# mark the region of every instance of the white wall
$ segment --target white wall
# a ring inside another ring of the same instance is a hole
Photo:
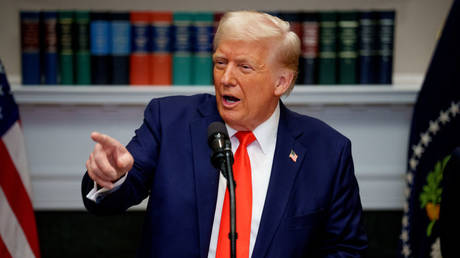
[[[70,92],[64,87],[47,87],[37,94],[36,89],[24,87],[14,92],[20,107],[22,122],[24,129],[26,147],[32,181],[34,207],[39,210],[54,209],[83,209],[80,190],[81,181],[85,168],[85,163],[94,145],[89,135],[94,130],[106,133],[126,144],[142,121],[144,107],[151,98],[163,96],[167,94],[188,95],[203,92],[213,93],[212,87],[173,87],[169,91],[152,87],[131,89],[111,87],[88,87],[92,91],[76,87]],[[413,105],[417,91],[413,89],[408,90],[385,86],[341,87],[308,87],[304,86],[295,88],[291,95],[285,99],[285,103],[295,111],[322,119],[351,139],[354,163],[364,209],[402,209],[404,198],[404,177],[406,169],[408,136]]]

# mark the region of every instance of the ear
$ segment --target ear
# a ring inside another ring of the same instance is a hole
[[[288,69],[282,69],[279,74],[278,79],[276,83],[274,92],[275,96],[281,97],[281,96],[287,92],[294,78],[294,72]]]

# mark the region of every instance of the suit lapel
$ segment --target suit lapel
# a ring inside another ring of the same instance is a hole
[[[197,119],[191,122],[190,127],[191,140],[193,151],[194,173],[198,219],[200,246],[200,253],[202,258],[207,257],[215,210],[217,196],[219,173],[211,164],[210,159],[211,151],[207,143],[207,129],[210,123],[214,121],[222,121],[217,112],[216,107],[211,101],[204,102],[198,110],[199,116]]]
[[[295,179],[305,155],[306,155],[306,148],[294,140],[301,135],[301,132],[296,131],[294,126],[288,126],[293,122],[289,111],[281,104],[280,122],[278,127],[277,140],[269,186],[268,188],[262,216],[255,245],[253,253],[253,257],[264,257],[270,246],[273,238],[278,228],[287,206],[291,190],[294,184]]]

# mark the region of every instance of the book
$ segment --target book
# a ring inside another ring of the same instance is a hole
[[[362,11],[359,15],[359,28],[358,43],[359,47],[358,64],[358,84],[376,84],[377,82],[376,56],[377,52],[377,13],[374,11]]]
[[[193,44],[192,42],[193,47],[192,68],[193,69],[192,82],[193,85],[213,85],[213,64],[212,60],[214,21],[214,17],[213,13],[209,12],[202,12],[194,14],[193,21],[193,30],[192,34]]]
[[[358,13],[355,11],[343,11],[339,13],[338,22],[338,71],[337,76],[338,84],[347,84],[349,85],[357,83],[357,67],[358,47],[357,43],[358,37]]]
[[[172,53],[171,49],[172,45],[172,12],[168,12],[152,12],[152,25],[151,29],[152,41],[151,70],[152,77],[151,80],[151,84],[156,85],[172,85]]]
[[[112,77],[111,80],[112,84],[123,85],[128,85],[130,81],[129,76],[129,68],[131,48],[131,35],[130,12],[112,12],[110,20],[111,30],[111,39],[110,43],[111,47],[111,73]]]
[[[302,12],[284,11],[278,13],[279,18],[280,18],[285,21],[289,22],[291,31],[293,31],[298,36],[302,43],[303,26],[302,25]],[[301,63],[302,59],[300,55],[298,62],[299,60],[299,66],[298,73],[299,71],[296,81],[296,83],[300,83],[303,79],[301,79],[305,76],[303,74],[304,70]]]
[[[81,85],[91,85],[91,65],[90,42],[90,35],[89,37],[90,29],[90,18],[89,11],[85,11],[76,11],[75,15],[76,25],[76,38],[75,61],[76,65],[75,66],[76,84]]]
[[[318,71],[318,84],[326,85],[337,84],[336,67],[336,63],[337,39],[336,35],[337,29],[337,13],[333,11],[320,11],[319,14],[320,27],[319,42],[319,48]]]
[[[91,78],[92,84],[105,85],[111,84],[111,43],[111,33],[109,19],[109,12],[96,12],[92,11],[94,12],[90,12],[90,41],[91,63]]]
[[[40,18],[40,13],[37,11],[21,11],[20,14],[21,36],[21,61],[22,84],[27,85],[32,85],[41,84],[40,56],[40,28],[39,24]]]
[[[151,35],[150,31],[151,27],[151,12],[147,11],[133,11],[130,13],[131,31],[132,29],[131,36],[132,51],[130,57],[130,85],[147,85],[151,83],[151,64],[150,60],[151,50]]]
[[[192,85],[193,80],[192,77],[192,22],[193,14],[188,12],[174,12],[173,15],[173,79],[173,85]]]
[[[395,11],[379,11],[378,14],[378,46],[377,64],[378,70],[378,84],[392,84],[393,64],[394,33],[395,15]]]
[[[214,28],[213,33],[214,33],[213,37],[214,36],[216,32],[219,25],[220,21],[224,15],[226,13],[222,12],[214,12]]]
[[[40,14],[42,15],[42,19],[43,39],[42,43],[43,49],[42,51],[44,76],[44,84],[51,85],[56,85],[58,82],[58,65],[57,42],[57,33],[56,29],[57,21],[57,11],[44,11]]]
[[[318,14],[315,12],[306,12],[302,14],[302,36],[301,40],[302,44],[301,48],[302,52],[299,62],[299,77],[297,81],[301,84],[309,85],[313,85],[317,83],[317,65],[319,46],[319,26]]]
[[[75,83],[74,70],[74,22],[75,20],[74,11],[62,10],[58,12],[58,40],[59,64],[60,84],[67,85],[71,85]]]

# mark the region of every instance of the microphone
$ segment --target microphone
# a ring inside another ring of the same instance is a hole
[[[234,161],[231,149],[231,144],[226,127],[222,122],[215,121],[208,126],[208,144],[213,151],[211,158],[211,162],[215,168],[221,171],[226,179],[230,202],[230,232],[228,236],[230,240],[230,258],[236,258],[236,242],[237,238],[236,225],[236,208],[235,189],[236,185],[234,180],[232,166]]]
[[[214,151],[211,157],[211,162],[215,168],[221,171],[226,179],[228,180],[228,175],[227,166],[230,165],[230,169],[234,162],[233,158],[233,154],[231,150],[231,143],[228,134],[227,130],[224,124],[217,121],[212,123],[208,127],[208,143],[209,147]],[[226,164],[228,159],[230,164]]]

